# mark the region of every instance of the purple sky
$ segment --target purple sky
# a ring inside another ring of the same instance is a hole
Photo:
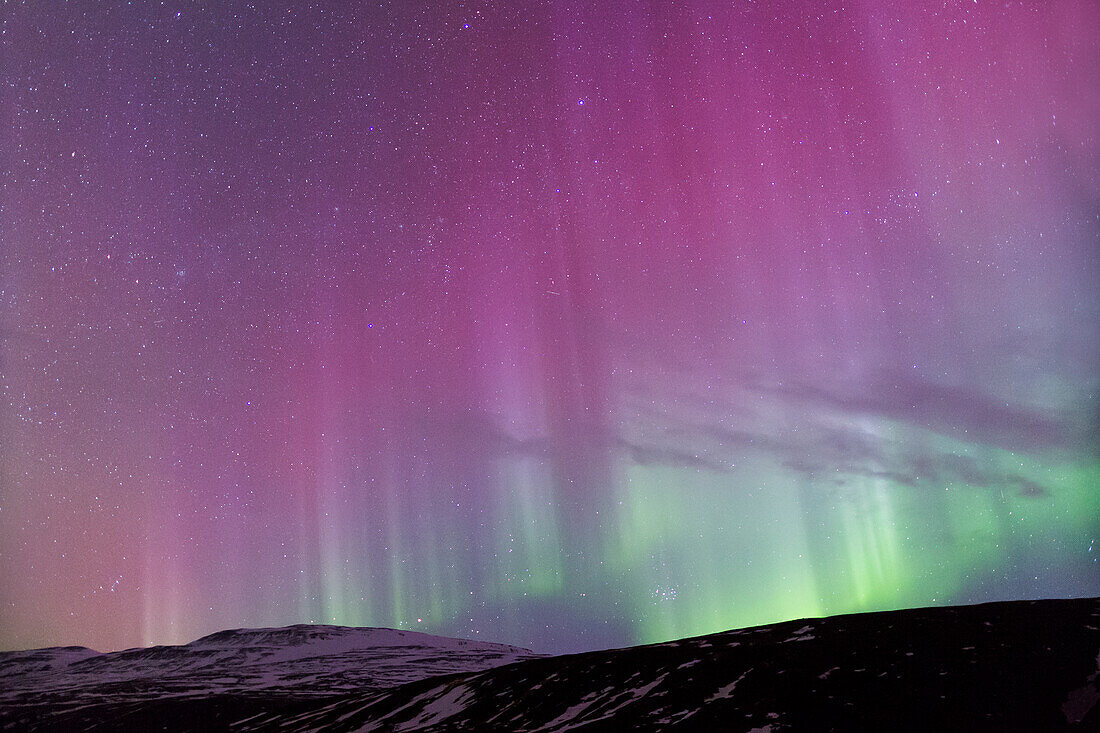
[[[409,628],[561,651],[644,642],[802,616],[1005,598],[1100,594],[1097,397],[1100,368],[1097,136],[1100,12],[1095,2],[739,2],[720,3],[7,3],[0,18],[0,648],[77,643],[104,649],[188,640],[221,628],[315,622]]]

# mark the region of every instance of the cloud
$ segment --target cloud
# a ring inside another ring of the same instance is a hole
[[[1072,432],[1064,421],[1009,404],[982,392],[962,387],[936,384],[907,374],[894,374],[873,379],[855,388],[833,390],[805,384],[795,385],[788,384],[774,388],[788,400],[822,406],[844,412],[878,416],[915,425],[958,438],[994,445],[1008,449],[1034,451],[1064,446]]]
[[[1022,476],[1009,476],[1010,483],[1014,484],[1018,490],[1020,496],[1031,498],[1042,498],[1049,495],[1048,490],[1041,485]]]
[[[677,411],[663,411],[647,416],[654,424],[638,438],[618,444],[634,462],[646,465],[657,464],[723,472],[731,470],[747,452],[764,453],[777,460],[790,471],[815,483],[844,483],[855,477],[884,480],[897,485],[919,489],[941,488],[956,485],[1003,490],[1026,498],[1039,498],[1049,495],[1049,490],[1041,484],[1021,475],[1010,473],[965,453],[947,452],[920,452],[920,448],[895,438],[855,427],[838,426],[834,419],[826,423],[814,408],[799,411],[799,428],[768,434],[747,428],[744,421],[735,428]],[[900,408],[891,409],[892,414],[900,415]],[[1059,426],[1051,426],[1052,431],[1064,430]],[[841,402],[833,398],[830,408]],[[943,397],[942,393],[930,390],[932,394]]]
[[[491,414],[478,411],[439,413],[421,418],[420,434],[434,437],[466,452],[487,456],[534,456],[544,459],[587,464],[596,453],[627,460],[641,466],[664,466],[694,471],[731,472],[737,464],[766,454],[793,473],[816,483],[844,483],[855,477],[884,480],[900,486],[925,489],[957,485],[1000,489],[1028,499],[1049,496],[1047,487],[1020,474],[1011,474],[964,453],[945,452],[925,453],[891,436],[823,420],[817,406],[878,415],[925,426],[958,426],[968,405],[982,413],[964,423],[968,437],[1019,438],[1031,445],[1045,444],[1047,437],[1065,433],[1065,427],[1053,421],[1026,414],[1016,433],[994,426],[995,421],[1021,412],[982,397],[909,380],[896,388],[907,399],[844,396],[809,387],[784,387],[788,399],[801,399],[809,408],[799,411],[798,428],[769,433],[752,429],[752,418],[742,417],[735,428],[692,410],[658,410],[639,414],[631,430],[584,430],[563,443],[550,436],[522,437],[513,434]],[[585,445],[584,455],[573,455],[577,442]]]
[[[635,464],[644,466],[655,465],[664,465],[720,472],[730,470],[729,462],[713,458],[702,452],[670,446],[650,445],[645,445],[622,440],[620,446]]]
[[[957,453],[920,454],[894,450],[892,456],[887,456],[882,445],[858,452],[838,452],[829,448],[837,446],[835,438],[829,437],[805,448],[800,459],[787,460],[784,465],[812,477],[819,477],[827,472],[836,475],[839,482],[852,475],[882,479],[913,488],[940,488],[951,485],[963,485],[979,488],[1014,490],[1020,497],[1041,498],[1049,495],[1049,491],[1042,485],[1019,474],[1009,474],[1000,469],[984,466],[971,456]]]

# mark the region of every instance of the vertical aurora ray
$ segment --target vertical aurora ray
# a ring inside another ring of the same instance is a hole
[[[1100,12],[1095,3],[864,3],[510,3],[507,7],[446,3],[174,6],[6,4],[0,12],[0,103],[7,144],[0,146],[0,646],[83,644],[103,649],[188,640],[221,628],[312,622],[396,626],[564,651],[645,642],[811,615],[999,599],[1100,594],[1099,333],[1096,110],[1100,108]]]
[[[618,562],[630,577],[636,613],[646,621],[639,630],[639,639],[655,640],[702,634],[711,629],[755,625],[769,618],[815,615],[819,610],[806,546],[800,532],[787,529],[788,516],[798,511],[797,496],[786,486],[769,486],[763,475],[740,477],[743,482],[761,479],[752,490],[731,494],[727,477],[703,471],[693,476],[673,469],[648,467],[635,470],[630,477],[630,506],[624,527],[618,532],[623,544]],[[747,586],[761,592],[744,593]]]

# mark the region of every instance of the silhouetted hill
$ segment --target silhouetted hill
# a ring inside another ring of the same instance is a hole
[[[66,648],[72,663],[42,667],[56,649],[0,654],[2,725],[23,730],[446,731],[889,731],[1100,731],[1100,599],[1011,602],[862,614],[789,622],[645,646],[554,657],[525,657],[522,649],[455,640],[432,644],[419,638],[402,647],[400,632],[306,626],[275,630],[221,632],[183,647],[164,647],[160,650],[247,650],[255,675],[242,677],[238,657],[210,658],[192,686],[171,683],[163,651],[148,659],[134,656],[144,650],[83,658],[84,651]],[[309,673],[297,678],[278,671],[289,660],[312,659]],[[347,635],[366,645],[373,634],[376,646],[340,652],[338,641]],[[304,657],[288,650],[319,643],[331,645],[322,656]],[[14,675],[10,654],[23,655],[35,671]],[[397,664],[405,675],[370,677],[370,669],[388,669]],[[32,682],[49,679],[47,695]],[[449,661],[451,674],[437,674]]]

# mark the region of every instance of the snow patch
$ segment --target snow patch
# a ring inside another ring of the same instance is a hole
[[[738,678],[729,684],[721,688],[712,696],[705,701],[709,703],[721,699],[727,699],[732,697],[732,693],[738,683],[742,681],[753,668],[749,668]]]
[[[587,726],[598,721],[612,719],[617,712],[623,708],[645,698],[655,688],[662,683],[668,675],[667,671],[651,682],[632,691],[627,699],[619,701],[615,706],[603,711],[599,717],[581,720],[556,730],[565,731],[581,726]],[[565,718],[573,711],[573,707],[565,713],[546,725],[542,730],[552,730],[551,726],[556,725],[560,721],[570,722]],[[610,687],[603,690],[599,695],[604,699],[611,697],[616,688]],[[588,703],[583,707],[588,707],[595,703]]]
[[[547,723],[544,727],[545,730],[552,730],[556,726],[567,724],[584,711],[596,703],[600,692],[592,692],[582,698],[580,702],[568,708],[561,714]],[[561,728],[561,730],[567,730],[567,728]]]
[[[396,726],[395,731],[415,731],[438,723],[462,711],[465,706],[474,695],[474,691],[464,684],[458,684],[443,695],[427,704],[416,718]]]

